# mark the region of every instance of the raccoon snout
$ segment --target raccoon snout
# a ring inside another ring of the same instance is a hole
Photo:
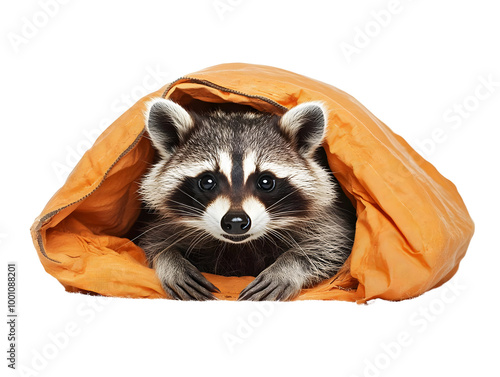
[[[224,231],[229,234],[234,235],[238,235],[246,233],[250,229],[251,225],[251,220],[249,216],[244,212],[228,212],[223,217],[221,221],[221,226]]]

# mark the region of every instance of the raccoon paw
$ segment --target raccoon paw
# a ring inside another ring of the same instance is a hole
[[[166,293],[174,299],[179,300],[197,300],[201,301],[208,300],[214,300],[217,298],[210,292],[220,292],[220,290],[205,278],[196,267],[186,260],[181,266],[176,266],[175,271],[170,271],[162,276],[159,276],[163,287]]]
[[[268,268],[260,273],[239,295],[238,300],[265,301],[289,301],[296,297],[300,293],[302,286],[299,279],[295,279],[282,272],[276,272]]]

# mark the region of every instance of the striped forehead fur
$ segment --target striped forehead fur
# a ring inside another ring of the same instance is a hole
[[[233,163],[232,158],[229,153],[225,151],[222,151],[219,153],[218,164],[220,170],[226,177],[230,186],[232,183],[232,178],[231,180],[232,175]]]

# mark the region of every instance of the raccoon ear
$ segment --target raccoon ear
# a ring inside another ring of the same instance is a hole
[[[287,111],[280,120],[279,124],[282,132],[295,142],[300,154],[309,158],[321,144],[324,137],[326,128],[327,112],[321,102],[305,102]]]
[[[185,138],[194,125],[194,121],[187,111],[179,105],[169,100],[159,98],[153,100],[148,104],[148,108],[145,114],[146,122],[146,127],[154,147],[156,148],[163,158],[169,158],[174,151],[181,143],[185,141]]]

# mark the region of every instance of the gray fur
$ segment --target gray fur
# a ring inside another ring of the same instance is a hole
[[[334,275],[343,264],[350,253],[354,235],[354,224],[352,214],[347,214],[339,206],[341,191],[332,174],[315,160],[314,155],[321,145],[326,129],[326,111],[320,103],[307,103],[290,110],[282,117],[254,112],[227,112],[220,110],[199,114],[185,111],[179,106],[167,100],[157,99],[150,104],[146,119],[147,130],[160,157],[141,182],[140,192],[145,203],[158,217],[147,226],[140,243],[168,295],[176,299],[213,299],[217,288],[205,279],[199,271],[229,275],[253,275],[258,277],[241,292],[239,299],[252,300],[291,300],[302,290]],[[251,226],[243,241],[228,239],[220,224],[221,218],[229,209],[250,214]],[[276,183],[276,188],[266,193],[254,183],[268,171]],[[213,173],[217,183],[214,189],[205,192],[195,185],[208,172]]]

